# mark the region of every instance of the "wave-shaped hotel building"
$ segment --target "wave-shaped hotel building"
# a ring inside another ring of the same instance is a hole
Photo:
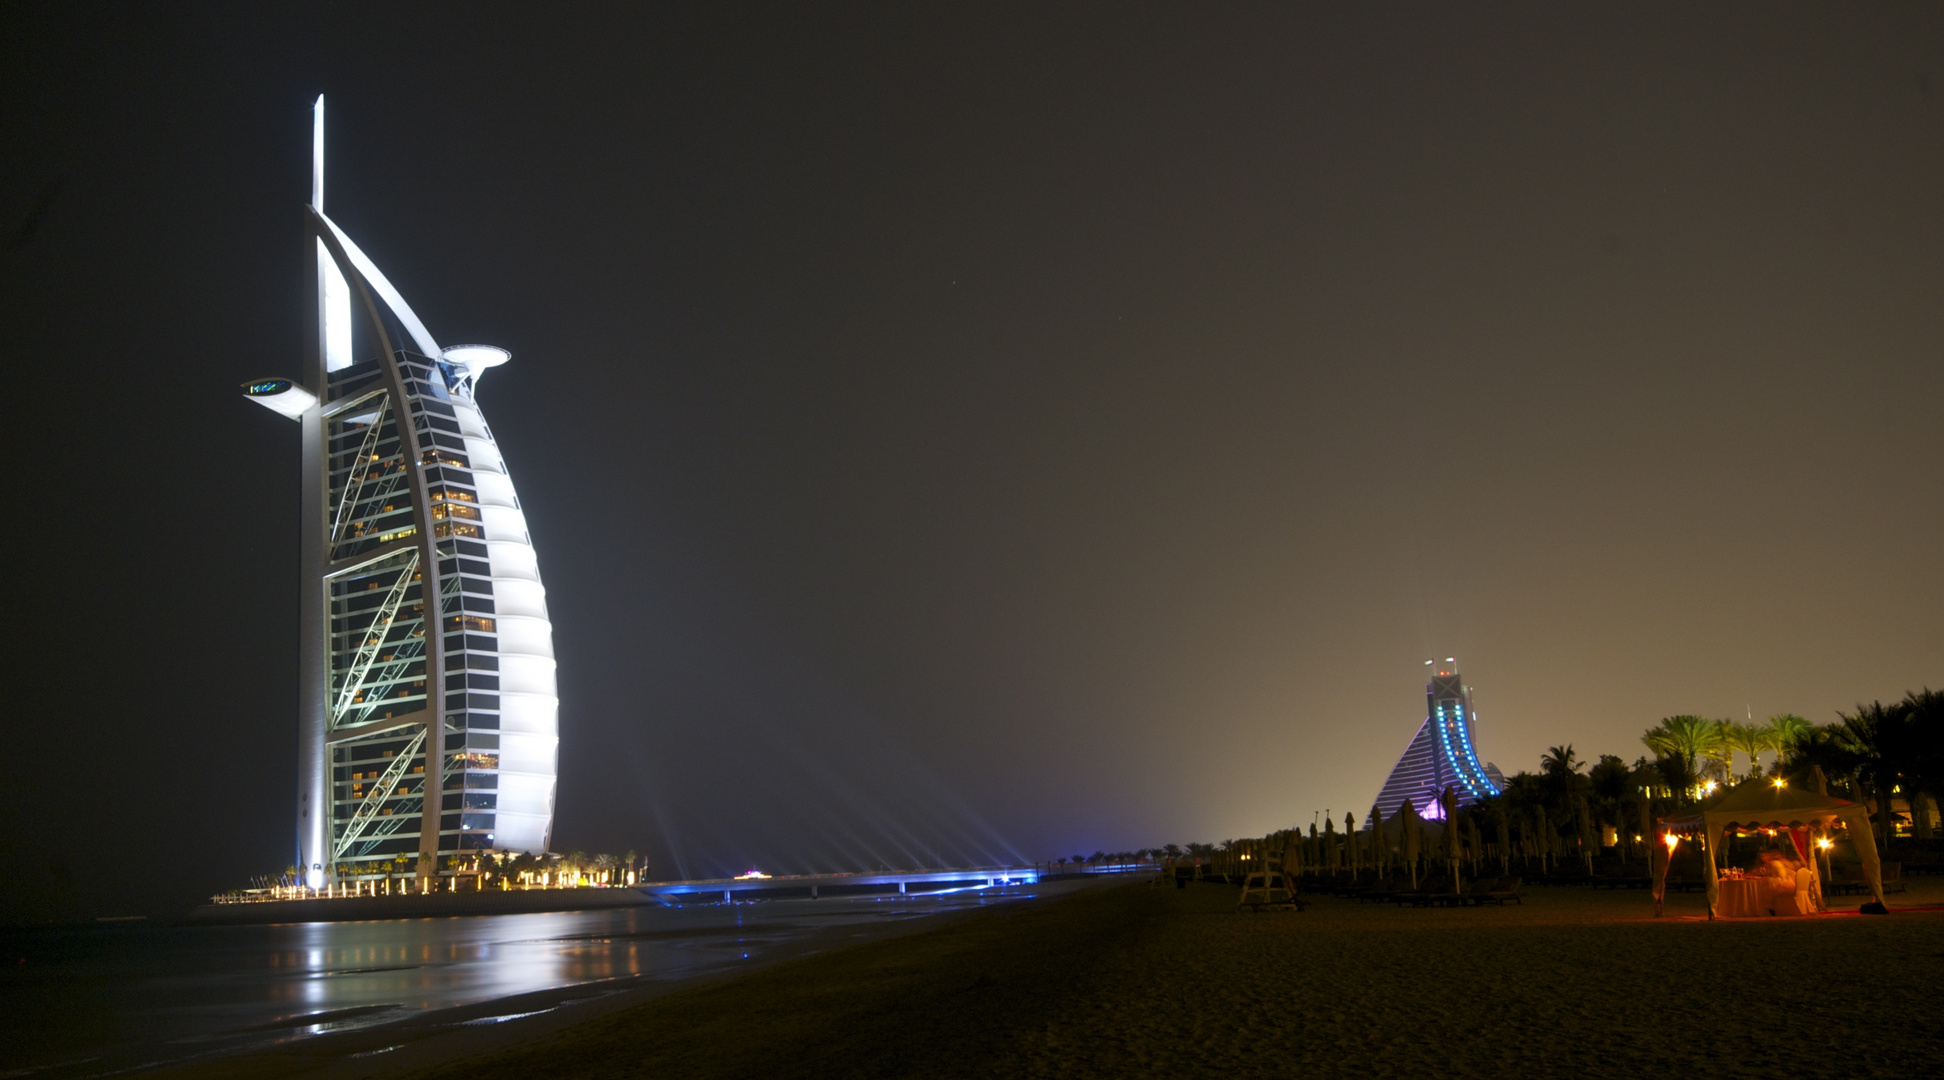
[[[324,213],[323,98],[314,107],[313,177],[306,267],[315,277],[315,329],[300,379],[264,378],[245,384],[247,397],[301,423],[303,443],[297,854],[309,885],[380,875],[380,866],[405,863],[429,879],[449,857],[487,849],[540,852],[549,847],[556,787],[558,709],[551,627],[534,549],[507,467],[475,398],[485,372],[509,359],[506,351],[476,344],[442,348],[367,255]]]
[[[1447,787],[1454,788],[1460,808],[1501,793],[1505,780],[1494,764],[1480,762],[1474,746],[1475,711],[1472,700],[1472,688],[1463,684],[1453,657],[1441,663],[1425,662],[1435,671],[1427,687],[1427,716],[1386,779],[1375,803],[1386,816],[1398,812],[1407,799],[1423,817],[1436,819],[1444,817],[1439,797]]]

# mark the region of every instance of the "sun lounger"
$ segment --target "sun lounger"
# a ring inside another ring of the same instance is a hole
[[[1254,913],[1266,910],[1303,910],[1310,904],[1298,894],[1293,878],[1279,870],[1252,873],[1246,876],[1237,907],[1245,907]]]
[[[1361,902],[1373,902],[1380,903],[1389,901],[1393,896],[1408,889],[1407,881],[1396,878],[1376,883],[1356,894],[1356,898]]]
[[[1502,906],[1508,901],[1522,905],[1522,895],[1520,891],[1521,877],[1504,877],[1494,881],[1488,895],[1494,904]]]

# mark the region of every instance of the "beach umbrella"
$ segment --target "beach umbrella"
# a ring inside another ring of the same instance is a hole
[[[1371,858],[1373,868],[1381,878],[1387,868],[1389,849],[1383,830],[1384,822],[1378,807],[1374,804],[1366,820],[1371,834],[1372,853]]]
[[[1467,814],[1465,818],[1466,828],[1466,838],[1470,848],[1470,856],[1469,860],[1475,874],[1477,873],[1482,851],[1482,842],[1475,815]]]
[[[1323,859],[1333,877],[1339,867],[1338,848],[1333,818],[1326,814],[1323,841]]]
[[[1498,846],[1501,863],[1502,874],[1509,875],[1510,850],[1509,820],[1505,809],[1502,804],[1497,807],[1496,817]]]
[[[1455,787],[1447,786],[1441,798],[1441,808],[1444,818],[1444,835],[1447,860],[1450,866],[1454,893],[1460,891],[1459,884],[1458,834],[1457,809],[1458,802]]]
[[[1356,829],[1354,815],[1346,811],[1345,829],[1349,868],[1353,879],[1360,870],[1362,863],[1362,855],[1359,835]]]
[[[1648,792],[1642,791],[1639,797],[1640,819],[1640,835],[1649,847],[1650,852],[1659,846],[1656,842],[1656,837],[1651,818],[1651,798]]]
[[[1407,799],[1400,807],[1399,815],[1402,849],[1410,874],[1413,890],[1417,885],[1417,873],[1421,842],[1420,820],[1413,803]]]
[[[1592,871],[1593,851],[1597,843],[1593,830],[1590,808],[1587,798],[1583,794],[1577,797],[1576,806],[1578,821],[1578,828],[1581,850],[1589,875]]]
[[[1545,808],[1543,804],[1534,805],[1534,816],[1536,821],[1535,834],[1542,858],[1542,871],[1549,872],[1552,852],[1552,835],[1549,830]]]

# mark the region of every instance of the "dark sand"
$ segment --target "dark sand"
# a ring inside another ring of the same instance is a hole
[[[675,993],[416,1076],[472,1080],[559,1075],[614,1077],[852,1077],[1200,1075],[1330,1077],[1919,1077],[1944,1071],[1944,911],[1707,923],[1696,896],[1674,898],[1667,919],[1652,920],[1646,894],[1536,888],[1523,908],[1404,911],[1323,897],[1305,913],[1238,914],[1232,888],[1201,884],[1184,891],[1137,884],[978,913],[922,933],[806,958],[730,981]],[[1896,905],[1944,902],[1944,883],[1918,882]]]

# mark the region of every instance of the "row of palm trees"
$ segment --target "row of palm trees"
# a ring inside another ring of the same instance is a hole
[[[1617,755],[1602,755],[1588,767],[1569,745],[1551,747],[1541,758],[1539,771],[1512,775],[1499,798],[1482,800],[1467,811],[1484,822],[1505,819],[1519,853],[1549,861],[1569,853],[1590,858],[1598,847],[1618,846],[1624,854],[1637,858],[1651,841],[1653,816],[1692,807],[1720,787],[1765,774],[1804,786],[1823,782],[1831,793],[1871,804],[1880,847],[1889,846],[1896,816],[1885,811],[1900,796],[1912,810],[1913,831],[1919,840],[1931,838],[1929,802],[1944,803],[1944,693],[1927,689],[1890,704],[1875,702],[1838,714],[1837,721],[1819,726],[1794,715],[1778,715],[1762,725],[1684,715],[1667,717],[1640,738],[1653,757],[1639,756],[1631,765]],[[1738,756],[1747,758],[1747,771],[1737,773]],[[1759,757],[1766,752],[1774,755],[1765,771]]]
[[[550,853],[539,855],[501,851],[486,852],[476,856],[470,869],[504,877],[509,881],[567,887],[603,884],[626,884],[628,874],[635,873],[638,880],[645,880],[649,871],[647,860],[631,850],[620,856],[572,851],[560,856]]]
[[[1680,715],[1666,718],[1642,736],[1643,744],[1661,758],[1679,758],[1682,765],[1680,780],[1731,782],[1737,778],[1733,768],[1736,753],[1747,756],[1750,768],[1747,777],[1760,772],[1759,755],[1764,752],[1784,753],[1815,726],[1799,715],[1785,714],[1771,717],[1766,724],[1742,723],[1729,720],[1712,720],[1693,715]]]

